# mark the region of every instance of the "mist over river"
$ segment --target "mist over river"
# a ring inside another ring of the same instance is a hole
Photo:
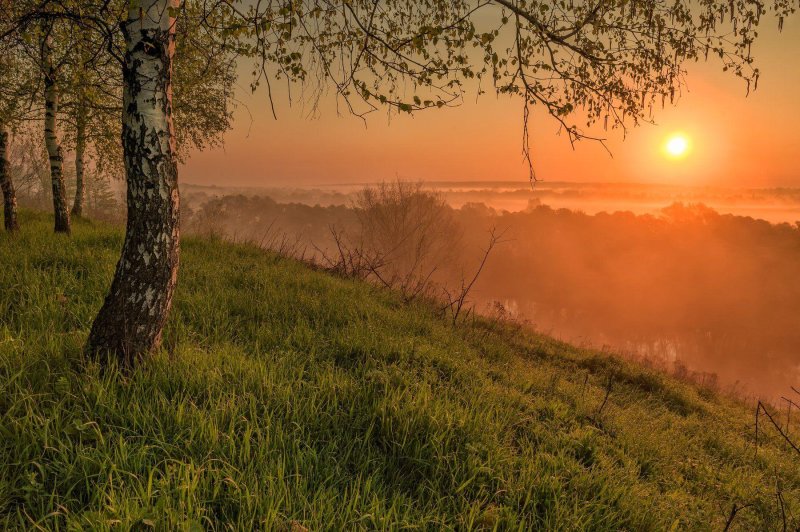
[[[443,286],[454,286],[473,273],[479,262],[491,228],[502,234],[469,296],[469,303],[478,313],[498,313],[571,343],[618,352],[736,393],[776,397],[798,382],[800,363],[800,276],[796,275],[800,257],[800,189],[736,189],[629,184],[529,183],[422,183],[421,191],[442,198],[441,219],[453,224],[445,233],[427,237],[434,242],[440,238],[449,255],[431,268],[431,278]],[[248,189],[184,186],[186,228],[190,231],[269,243],[293,241],[292,252],[302,251],[306,259],[333,248],[332,226],[352,236],[359,225],[358,194],[365,184],[316,187]]]

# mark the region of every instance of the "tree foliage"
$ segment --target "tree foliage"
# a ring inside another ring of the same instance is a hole
[[[531,0],[424,0],[410,3],[403,0],[185,0],[177,10],[178,36],[175,76],[176,128],[184,145],[201,148],[219,141],[219,134],[230,127],[232,92],[235,80],[234,57],[250,57],[252,66],[251,88],[265,85],[270,95],[275,81],[300,83],[302,97],[315,106],[331,88],[344,109],[361,117],[385,106],[402,113],[457,104],[467,92],[483,93],[488,90],[522,97],[525,122],[532,107],[539,107],[558,122],[572,142],[585,138],[602,140],[597,125],[603,129],[622,128],[652,120],[656,107],[677,100],[685,86],[687,63],[714,58],[728,71],[744,80],[748,90],[757,87],[759,72],[751,51],[760,24],[766,19],[779,26],[798,8],[799,0],[672,0],[562,0],[555,2]],[[103,48],[118,58],[122,52],[118,31],[130,0],[16,2],[4,25],[6,36],[41,16],[66,18],[79,26],[98,51]]]
[[[775,0],[768,4],[758,0],[675,0],[561,0],[556,2],[528,0],[471,0],[441,1],[359,0],[337,1],[314,0],[239,2],[208,0],[202,2],[204,13],[226,12],[227,26],[219,28],[219,35],[245,34],[241,53],[257,58],[253,86],[281,78],[314,84],[307,94],[315,105],[329,81],[349,112],[362,115],[386,106],[406,113],[458,103],[470,88],[479,93],[490,90],[523,98],[526,124],[530,107],[540,107],[560,124],[571,142],[585,138],[598,138],[595,127],[623,129],[652,119],[655,107],[676,101],[685,86],[686,63],[714,58],[721,62],[722,68],[745,80],[748,90],[757,86],[759,74],[751,50],[760,23],[769,16],[778,26],[799,7],[797,0]]]
[[[22,58],[33,57],[37,49],[37,21],[48,20],[54,25],[53,48],[58,58],[61,105],[63,111],[60,115],[65,145],[74,149],[80,99],[88,108],[87,141],[93,162],[99,172],[111,176],[122,176],[122,151],[121,142],[122,87],[121,64],[124,49],[121,28],[130,1],[97,2],[73,0],[34,2],[25,0],[13,3],[2,0],[3,11],[0,15],[0,45]],[[231,47],[223,47],[210,26],[213,17],[208,17],[203,23],[197,2],[185,2],[181,8],[176,31],[178,48],[184,51],[176,59],[173,93],[179,155],[184,158],[190,150],[219,145],[225,131],[231,128],[236,51]],[[20,101],[20,96],[36,101],[36,93],[41,90],[41,81],[34,76],[24,84],[2,75],[0,85],[3,102]],[[35,112],[29,112],[24,119],[35,120],[40,118]],[[9,93],[18,94],[17,98],[5,98]],[[34,111],[42,106],[28,107]]]

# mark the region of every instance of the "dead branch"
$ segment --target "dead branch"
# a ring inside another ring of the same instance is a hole
[[[602,414],[602,412],[608,401],[613,385],[613,375],[609,374],[607,381],[606,388],[606,392],[603,400],[596,413],[595,418],[599,418]]]
[[[482,258],[477,269],[469,282],[462,277],[459,292],[451,293],[447,288],[443,289],[446,300],[446,304],[444,309],[450,309],[453,325],[456,324],[460,315],[463,310],[468,297],[471,291],[481,274],[487,262],[489,256],[496,245],[502,242],[503,233],[498,234],[495,227],[490,230],[490,236],[488,244],[484,251]]]
[[[765,405],[759,400],[756,409],[756,421],[755,425],[756,431],[756,454],[758,449],[758,426],[759,412],[763,412],[766,417],[781,436],[791,447],[796,452],[800,455],[800,449],[788,436],[769,412]]]
[[[752,504],[741,505],[743,506],[738,506],[734,503],[724,528],[724,532],[728,532],[735,518],[738,513],[751,505]]]

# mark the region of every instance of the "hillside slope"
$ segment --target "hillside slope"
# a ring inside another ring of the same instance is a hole
[[[186,238],[179,288],[163,351],[130,376],[102,372],[81,358],[81,347],[111,277],[122,236],[117,229],[79,221],[71,239],[51,234],[47,216],[25,213],[20,236],[0,235],[0,528],[91,529],[142,527],[160,529],[391,529],[404,528],[620,530],[723,529],[733,506],[747,505],[733,519],[732,530],[783,530],[783,509],[790,527],[800,518],[800,470],[797,459],[767,428],[755,453],[752,413],[734,402],[636,366],[486,320],[454,329],[425,304],[403,305],[395,295],[360,282],[337,278],[251,247]]]

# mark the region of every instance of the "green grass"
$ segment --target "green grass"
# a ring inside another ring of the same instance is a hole
[[[23,212],[21,235],[0,235],[0,529],[289,529],[554,529],[575,530],[722,529],[733,504],[748,505],[734,520],[733,530],[782,529],[777,490],[779,485],[790,524],[800,516],[800,471],[797,460],[773,434],[765,436],[756,455],[752,434],[753,413],[735,402],[637,366],[488,321],[453,328],[425,303],[403,305],[398,296],[357,281],[340,279],[247,246],[187,238],[184,242],[179,287],[163,350],[129,376],[100,371],[82,358],[81,349],[110,279],[121,242],[120,230],[78,220],[72,239],[51,234],[48,216]],[[614,382],[606,405],[598,416],[610,374]]]

